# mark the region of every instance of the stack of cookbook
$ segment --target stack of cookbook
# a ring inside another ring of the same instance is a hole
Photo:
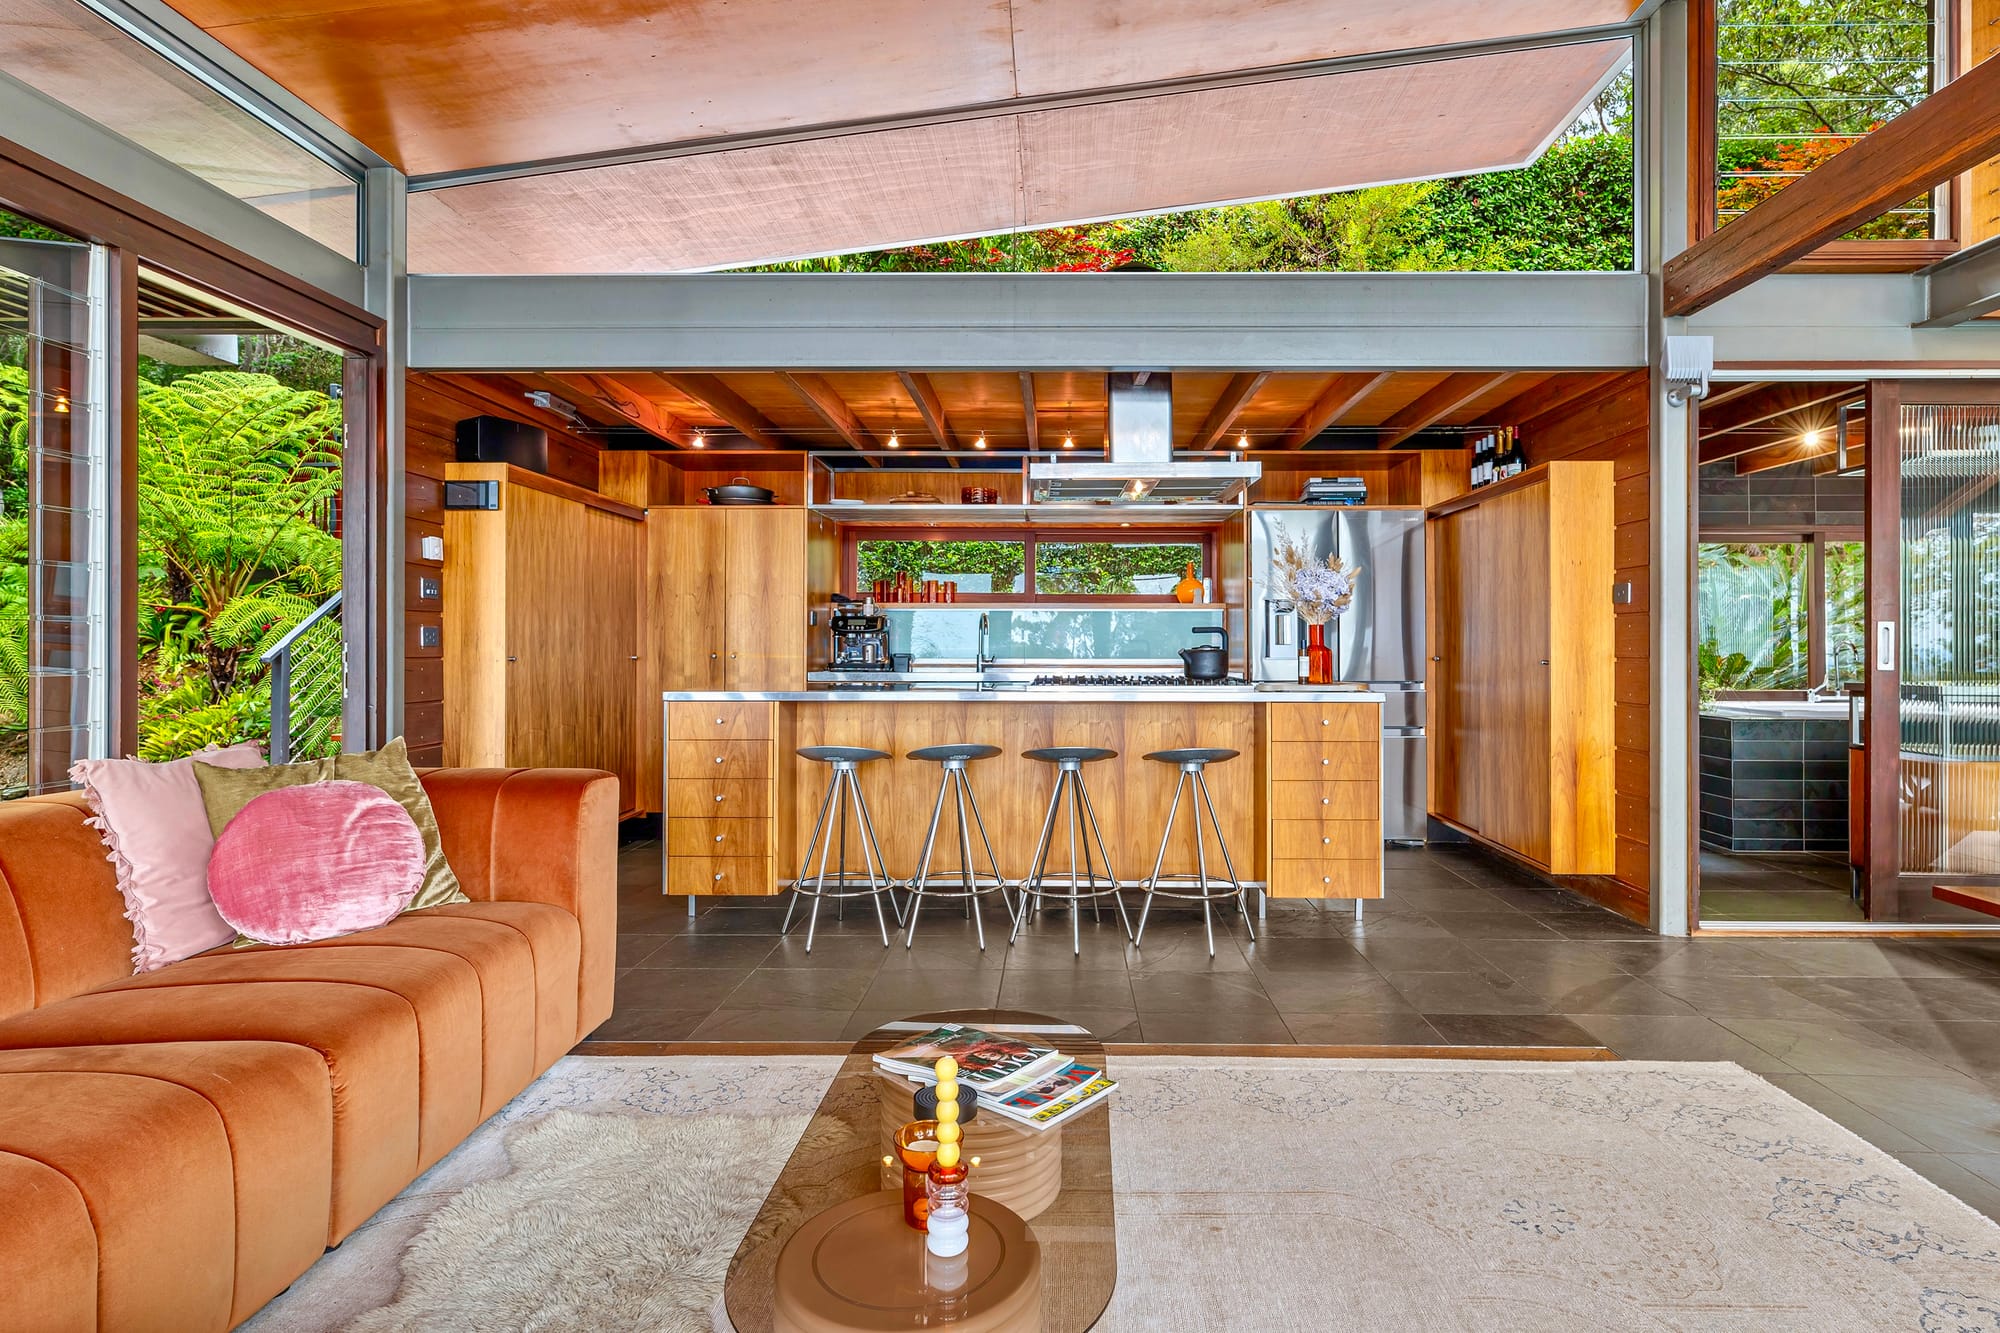
[[[959,1081],[977,1090],[979,1108],[1038,1130],[1052,1127],[1102,1100],[1118,1086],[1102,1069],[1073,1061],[1059,1051],[1021,1037],[996,1033],[954,1022],[915,1035],[872,1057],[877,1067],[927,1085],[935,1083],[934,1063],[946,1054],[957,1060]]]

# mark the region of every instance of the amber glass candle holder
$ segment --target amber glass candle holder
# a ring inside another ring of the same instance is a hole
[[[894,1139],[896,1154],[902,1165],[902,1193],[905,1222],[920,1233],[926,1230],[929,1209],[928,1174],[934,1162],[939,1144],[937,1137],[938,1122],[934,1119],[907,1122],[896,1133]]]

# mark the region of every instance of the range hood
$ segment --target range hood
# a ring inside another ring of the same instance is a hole
[[[1109,462],[1033,462],[1028,472],[1035,502],[1082,502],[1211,503],[1233,501],[1261,474],[1261,464],[1228,455],[1175,460],[1172,442],[1171,375],[1165,372],[1117,372],[1107,376]]]

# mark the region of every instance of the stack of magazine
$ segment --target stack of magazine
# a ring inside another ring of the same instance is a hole
[[[979,1109],[1036,1129],[1049,1128],[1102,1101],[1117,1085],[1102,1069],[1073,1061],[1056,1049],[1020,1037],[994,1033],[964,1024],[945,1024],[909,1038],[872,1058],[878,1067],[928,1085],[935,1083],[934,1064],[946,1054],[957,1060],[960,1082],[977,1089]]]

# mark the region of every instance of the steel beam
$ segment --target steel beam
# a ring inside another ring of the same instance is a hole
[[[192,230],[295,277],[354,306],[365,305],[362,267],[176,165],[136,145],[85,116],[6,75],[0,73],[0,136],[89,180],[109,184],[127,198]]]
[[[824,370],[1168,368],[1229,370],[1593,370],[1646,365],[1646,278],[1639,274],[967,274],[770,274],[412,278],[412,363],[418,369],[480,371],[809,369]]]
[[[363,190],[364,291],[366,308],[385,321],[377,364],[379,382],[374,411],[363,413],[378,437],[364,450],[349,450],[344,563],[352,575],[344,585],[351,589],[342,619],[351,679],[343,707],[343,738],[347,750],[370,749],[404,733],[405,605],[405,404],[408,361],[408,284],[406,268],[406,195],[402,173],[386,166],[368,171]],[[365,461],[359,469],[352,465],[356,453]]]
[[[1823,380],[1840,371],[1881,370],[1899,375],[1955,373],[2000,365],[2000,328],[1974,322],[1944,328],[1928,321],[1926,277],[1913,274],[1776,274],[1726,298],[1687,320],[1686,332],[1714,336],[1717,367],[1748,368],[1812,366],[1811,377]]]
[[[1924,315],[1917,323],[1920,328],[1949,328],[2000,311],[2000,236],[1960,251],[1934,265],[1920,275],[1924,280]]]

